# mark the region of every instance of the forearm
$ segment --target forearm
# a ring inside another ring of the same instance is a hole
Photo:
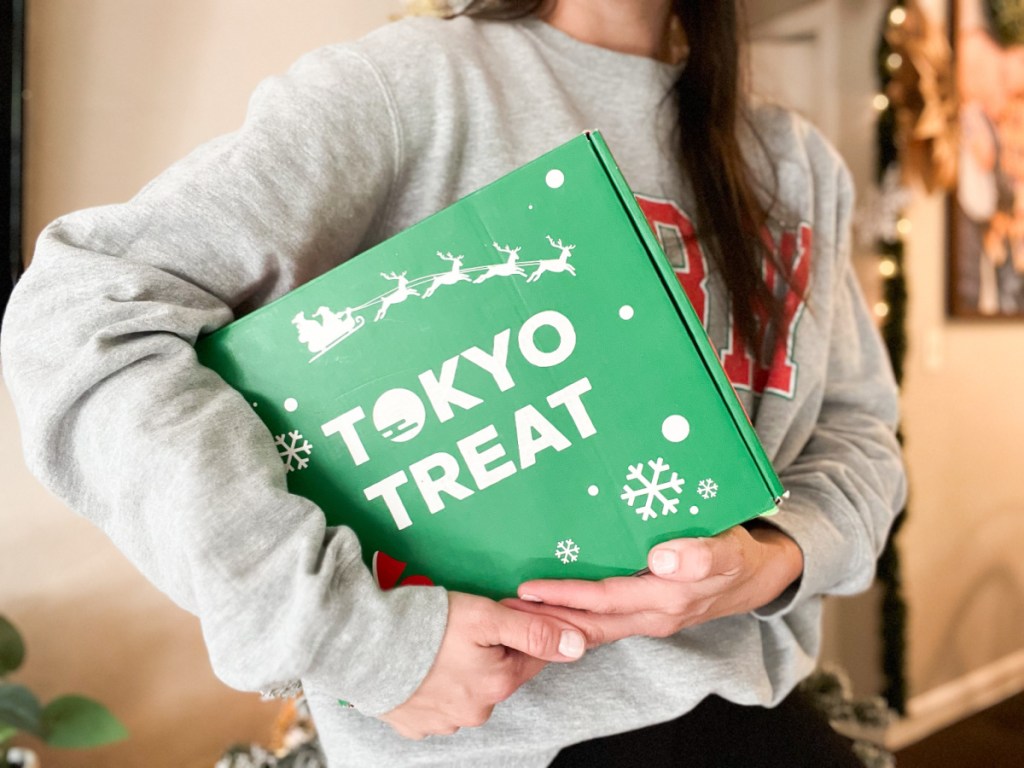
[[[785,593],[796,586],[802,575],[804,563],[803,553],[799,546],[792,538],[770,523],[763,520],[757,519],[744,525],[752,538],[761,548],[761,569],[754,583],[758,593],[752,596],[752,609],[762,608],[781,597]]]

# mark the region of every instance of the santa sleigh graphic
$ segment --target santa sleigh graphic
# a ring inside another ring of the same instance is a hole
[[[407,271],[380,273],[381,278],[396,283],[395,287],[357,307],[349,307],[338,313],[326,306],[320,306],[311,318],[307,318],[304,311],[300,311],[291,321],[298,331],[298,341],[306,346],[311,354],[310,364],[361,328],[367,321],[357,313],[379,304],[373,322],[380,322],[386,317],[390,308],[414,296],[429,300],[440,287],[464,283],[477,285],[495,277],[526,277],[526,283],[535,283],[544,273],[566,273],[575,278],[576,272],[574,266],[568,263],[576,244],[566,244],[547,234],[546,239],[560,253],[557,258],[520,261],[521,246],[513,248],[509,245],[502,247],[496,241],[492,243],[493,248],[507,256],[507,261],[463,269],[464,255],[456,255],[449,251],[437,251],[435,255],[452,266],[446,271],[409,279]],[[415,288],[427,282],[430,286],[422,293]],[[527,276],[524,270],[525,266],[534,266],[535,270]],[[469,273],[482,272],[475,280]]]
[[[310,352],[314,355],[310,362],[316,359],[361,328],[366,323],[362,316],[354,315],[351,307],[336,313],[326,306],[322,306],[313,314],[313,318],[307,318],[304,311],[298,313],[292,320],[292,324],[296,326],[299,336],[299,342],[305,344]]]

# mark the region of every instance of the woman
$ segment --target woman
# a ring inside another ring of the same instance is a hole
[[[201,619],[215,671],[237,688],[267,689],[301,678],[332,765],[542,766],[559,763],[694,765],[845,765],[823,725],[790,732],[783,725],[810,722],[787,696],[813,665],[820,638],[820,596],[864,589],[903,493],[892,379],[847,261],[851,187],[841,161],[813,129],[779,109],[749,109],[739,94],[736,8],[719,0],[559,0],[552,2],[475,2],[451,20],[413,19],[393,24],[354,44],[320,50],[256,91],[244,128],[195,152],[125,204],[64,217],[48,227],[4,323],[4,362],[36,472],[66,499],[102,527],[156,584]],[[507,605],[432,587],[377,591],[348,529],[326,529],[319,509],[286,491],[282,467],[258,418],[215,375],[196,365],[192,347],[197,336],[265,303],[588,128],[601,129],[670,255],[791,497],[777,517],[708,539],[667,542],[651,551],[649,576],[596,583],[533,582]]]

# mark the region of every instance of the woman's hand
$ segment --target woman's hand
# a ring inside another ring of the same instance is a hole
[[[495,705],[512,695],[521,685],[534,676],[549,662],[569,662],[580,658],[585,650],[585,639],[578,629],[561,619],[516,611],[488,599],[451,591],[447,626],[435,662],[418,688],[405,703],[379,717],[406,738],[421,739],[430,735],[452,734],[461,728],[479,726],[488,720]]]
[[[591,647],[635,635],[666,637],[684,628],[729,615],[748,612],[771,602],[799,577],[803,568],[803,554],[794,541],[768,523],[753,523],[749,529],[738,525],[713,538],[673,540],[654,547],[648,555],[648,575],[609,578],[601,581],[545,580],[526,582],[518,589],[519,599],[506,601],[506,605],[526,612],[549,615],[570,622],[584,631]]]

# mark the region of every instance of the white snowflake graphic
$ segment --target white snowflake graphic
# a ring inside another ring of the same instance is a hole
[[[630,465],[627,481],[638,481],[640,485],[636,488],[624,484],[624,492],[620,497],[633,507],[639,497],[644,497],[644,505],[634,511],[641,516],[643,521],[655,518],[659,515],[654,508],[655,501],[660,502],[662,515],[675,514],[680,499],[668,497],[665,492],[671,492],[677,495],[682,492],[682,486],[686,482],[673,471],[668,481],[662,481],[662,474],[671,468],[661,458],[646,462],[652,473],[650,479],[645,475],[645,464]]]
[[[697,492],[703,499],[707,500],[715,497],[717,494],[719,486],[710,478],[700,481],[697,488]]]
[[[567,564],[571,562],[577,562],[580,551],[579,545],[578,547],[571,538],[558,542],[555,553],[555,556],[560,559],[563,564]]]
[[[285,434],[277,435],[273,438],[279,454],[286,466],[288,472],[300,470],[306,468],[309,463],[309,455],[313,447],[296,429]]]

